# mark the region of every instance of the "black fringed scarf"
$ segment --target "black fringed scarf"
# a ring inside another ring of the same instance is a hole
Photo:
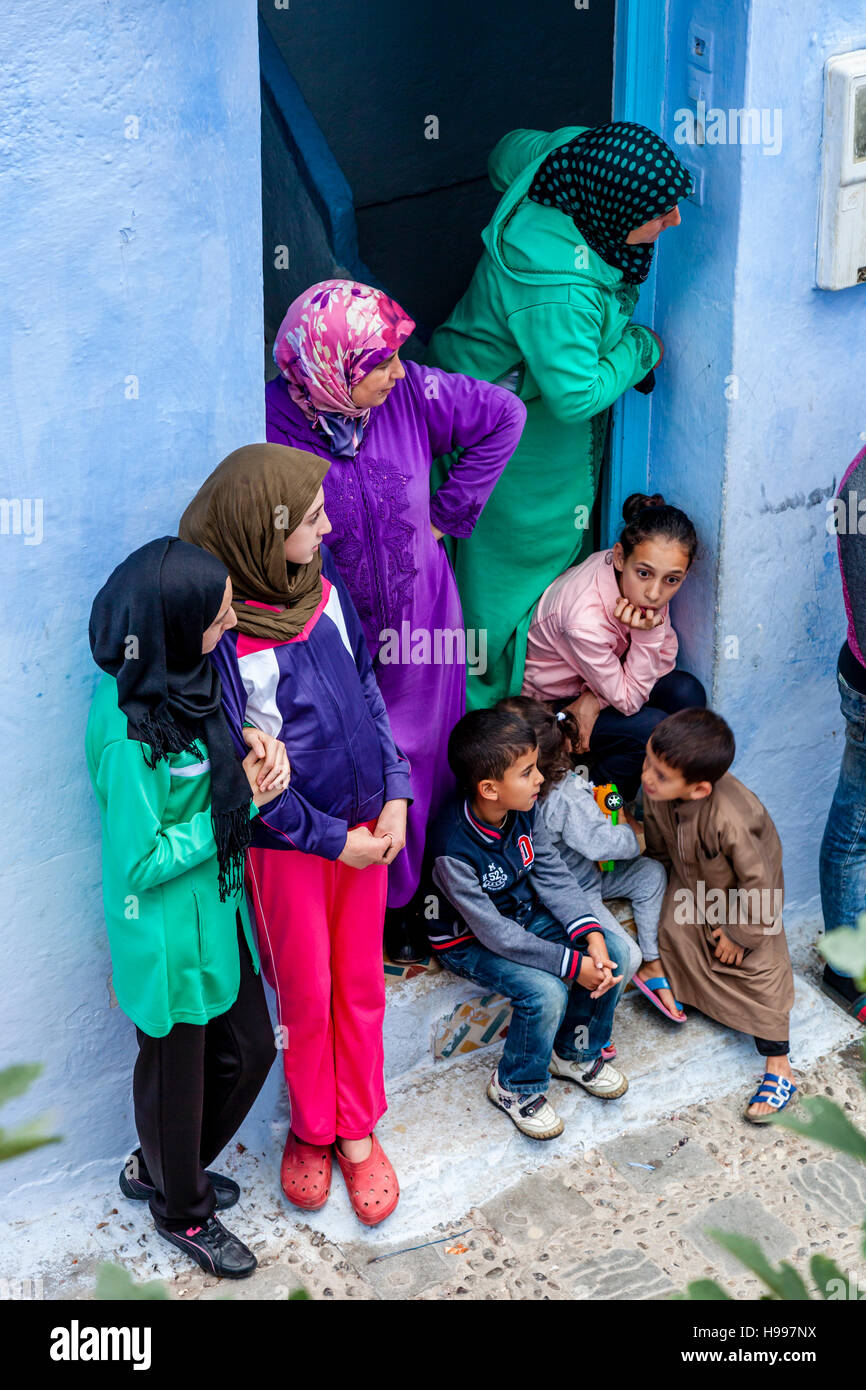
[[[205,744],[211,764],[212,817],[218,857],[220,901],[238,892],[243,885],[244,855],[251,838],[249,811],[252,792],[233,745],[221,704],[221,684],[218,673],[201,648],[203,634],[220,613],[228,573],[217,557],[174,537],[162,537],[138,549],[116,568],[93,602],[89,631],[91,649],[97,665],[117,679],[119,706],[128,719],[128,738],[140,741],[145,762],[152,768],[170,754],[195,751],[196,738]]]

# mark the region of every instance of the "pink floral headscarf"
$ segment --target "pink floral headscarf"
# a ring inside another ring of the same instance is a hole
[[[274,344],[274,360],[288,384],[289,396],[315,425],[321,414],[337,414],[366,423],[370,409],[361,409],[352,401],[351,392],[364,376],[398,349],[411,334],[416,324],[395,301],[377,289],[357,282],[336,279],[317,283],[300,295],[288,308]]]

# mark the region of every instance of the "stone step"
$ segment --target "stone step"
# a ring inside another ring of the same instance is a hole
[[[551,1080],[550,1097],[567,1126],[562,1135],[543,1144],[525,1137],[484,1095],[499,1049],[461,1056],[449,1066],[432,1066],[389,1085],[389,1110],[376,1130],[398,1171],[402,1190],[399,1207],[382,1229],[368,1233],[366,1240],[391,1244],[429,1232],[436,1222],[455,1219],[555,1157],[595,1147],[628,1130],[640,1130],[682,1107],[734,1092],[742,1109],[763,1069],[753,1041],[694,1012],[685,1024],[668,1023],[636,994],[623,1001],[617,1014],[617,1063],[631,1081],[626,1095],[618,1101],[600,1101],[569,1081]],[[808,1073],[809,1064],[860,1032],[857,1025],[798,975],[791,1024],[795,1072]],[[357,1227],[341,1184],[336,1183],[329,1205],[309,1223],[337,1241],[357,1239]]]
[[[566,1126],[560,1137],[540,1144],[521,1135],[506,1116],[487,1101],[484,1090],[500,1050],[496,1047],[456,1057],[448,1065],[432,1064],[405,1070],[388,1087],[389,1110],[376,1130],[399,1175],[402,1193],[399,1208],[383,1227],[364,1233],[365,1244],[386,1246],[410,1243],[440,1223],[456,1220],[552,1159],[594,1147],[626,1132],[640,1130],[689,1105],[735,1092],[735,1106],[743,1109],[763,1068],[752,1041],[693,1012],[684,1026],[668,1023],[635,993],[622,1002],[616,1018],[617,1064],[630,1079],[629,1092],[618,1101],[602,1102],[571,1083],[552,1079],[550,1097]],[[794,1072],[803,1076],[808,1093],[808,1068],[816,1059],[858,1035],[861,1030],[804,978],[797,976],[792,1026]],[[338,1243],[357,1241],[360,1234],[343,1185],[337,1178],[327,1208],[307,1218],[311,1227]],[[277,1171],[287,1118],[285,1114],[272,1124],[272,1136],[262,1155],[264,1168]],[[456,997],[448,979],[419,988],[418,1017],[423,1007],[431,1010],[430,995],[447,1002]]]
[[[501,1044],[510,1019],[509,1001],[443,969],[436,958],[422,964],[402,968],[386,961],[387,1004],[384,1031],[386,1081],[393,1086],[409,1073],[428,1066],[444,1067],[481,1048]],[[632,935],[636,935],[630,905],[623,900],[609,900],[606,905]],[[623,1002],[634,990],[631,984],[626,987]]]
[[[388,1087],[389,1108],[376,1130],[399,1175],[402,1201],[383,1227],[363,1230],[352,1212],[341,1176],[336,1172],[330,1201],[321,1212],[306,1216],[289,1207],[279,1188],[280,1159],[288,1125],[288,1103],[280,1067],[276,1065],[241,1133],[214,1165],[241,1183],[243,1200],[231,1213],[230,1228],[280,1265],[287,1230],[307,1228],[342,1247],[361,1268],[374,1257],[436,1238],[448,1223],[472,1223],[472,1209],[490,1205],[524,1176],[561,1157],[569,1158],[625,1135],[633,1136],[635,1162],[659,1155],[641,1150],[641,1134],[691,1105],[729,1095],[733,1119],[744,1106],[762,1067],[751,1041],[693,1013],[684,1025],[669,1024],[636,994],[622,1002],[616,1018],[617,1064],[629,1078],[630,1090],[620,1100],[604,1103],[570,1083],[551,1079],[550,1098],[565,1122],[564,1134],[543,1144],[526,1139],[485,1097],[486,1084],[499,1053],[498,1047],[403,1071]],[[75,1197],[70,1200],[69,1187],[31,1185],[9,1199],[7,1269],[47,1278],[54,1298],[73,1266],[88,1271],[85,1285],[91,1287],[100,1258],[122,1262],[140,1278],[169,1278],[188,1269],[184,1257],[153,1237],[147,1210],[117,1201],[117,1173],[128,1150],[124,1149],[75,1175]],[[795,974],[796,994],[792,1021],[793,1065],[807,1095],[812,1063],[860,1036],[863,1030],[800,975]],[[418,1011],[432,1008],[429,994],[447,1004],[455,999],[453,980],[444,975],[436,985],[416,986]]]

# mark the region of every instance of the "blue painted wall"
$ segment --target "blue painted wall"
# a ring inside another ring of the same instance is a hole
[[[0,534],[4,605],[0,703],[3,801],[0,896],[3,906],[4,985],[0,1004],[3,1062],[44,1059],[48,1070],[31,1095],[4,1110],[3,1124],[54,1103],[65,1142],[0,1168],[3,1186],[115,1159],[131,1136],[130,1079],[135,1046],[132,1026],[108,1000],[109,960],[101,907],[98,823],[82,754],[85,720],[96,676],[87,641],[89,602],[122,556],[153,536],[172,532],[191,493],[222,456],[239,445],[263,437],[259,83],[255,0],[94,4],[89,0],[31,0],[6,12],[0,40],[5,157],[0,176],[0,242],[3,258],[4,308],[0,346],[0,415],[4,423],[4,497],[43,500],[42,538]]]
[[[7,16],[0,42],[7,78],[0,93],[8,156],[0,175],[0,230],[7,295],[0,349],[0,408],[5,427],[4,498],[42,501],[42,520],[34,535],[0,533],[4,613],[1,669],[4,807],[1,873],[6,971],[0,1011],[3,1062],[44,1058],[49,1070],[32,1094],[4,1112],[4,1124],[55,1102],[66,1143],[0,1168],[4,1188],[119,1160],[132,1133],[129,1081],[134,1046],[129,1023],[111,1004],[99,885],[98,827],[83,761],[82,736],[95,675],[85,637],[90,599],[115,562],[149,537],[171,531],[190,493],[226,451],[263,435],[259,89],[255,7],[251,0],[214,0],[206,6],[64,4],[62,26],[49,0],[35,0]],[[798,4],[670,0],[669,69],[665,132],[673,140],[675,110],[685,103],[685,35],[690,15],[711,21],[717,34],[715,104],[782,108],[784,137],[778,157],[744,146],[703,149],[707,200],[667,236],[659,267],[657,325],[668,347],[653,408],[652,481],[695,516],[705,554],[674,607],[686,662],[707,681],[739,738],[737,772],[766,801],[783,834],[791,921],[814,920],[818,844],[838,765],[842,733],[832,672],[844,628],[840,588],[822,498],[860,446],[864,420],[866,288],[827,294],[813,287],[824,62],[829,53],[866,45],[861,0],[835,0],[832,18]],[[728,635],[739,638],[738,659],[723,656]]]
[[[655,485],[694,516],[705,553],[674,606],[687,663],[712,685],[715,706],[730,720],[739,744],[734,771],[761,797],[775,818],[784,845],[788,924],[810,933],[820,918],[817,890],[817,852],[839,765],[844,734],[833,672],[845,628],[834,541],[826,532],[825,498],[866,438],[866,286],[831,293],[815,288],[815,256],[820,175],[824,64],[828,56],[866,46],[866,19],[861,0],[835,0],[831,7],[804,6],[800,0],[699,3],[671,0],[667,137],[673,139],[675,109],[686,105],[686,27],[693,16],[713,27],[716,38],[714,106],[782,109],[782,144],[775,156],[754,145],[709,145],[689,156],[705,170],[706,205],[686,211],[682,227],[667,239],[660,269],[658,322],[668,350],[653,408],[652,478]]]

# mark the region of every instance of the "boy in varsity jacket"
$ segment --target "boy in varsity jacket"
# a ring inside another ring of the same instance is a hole
[[[486,1094],[529,1138],[550,1139],[565,1127],[547,1097],[549,1074],[578,1083],[594,1095],[610,1100],[626,1093],[628,1080],[602,1057],[625,978],[628,948],[613,935],[607,939],[573,877],[549,839],[534,806],[544,777],[538,772],[535,733],[523,718],[500,708],[468,713],[451,731],[447,759],[464,794],[444,810],[427,838],[432,879],[438,892],[438,917],[429,924],[430,943],[446,968],[512,1000],[512,1017],[503,1053]]]

